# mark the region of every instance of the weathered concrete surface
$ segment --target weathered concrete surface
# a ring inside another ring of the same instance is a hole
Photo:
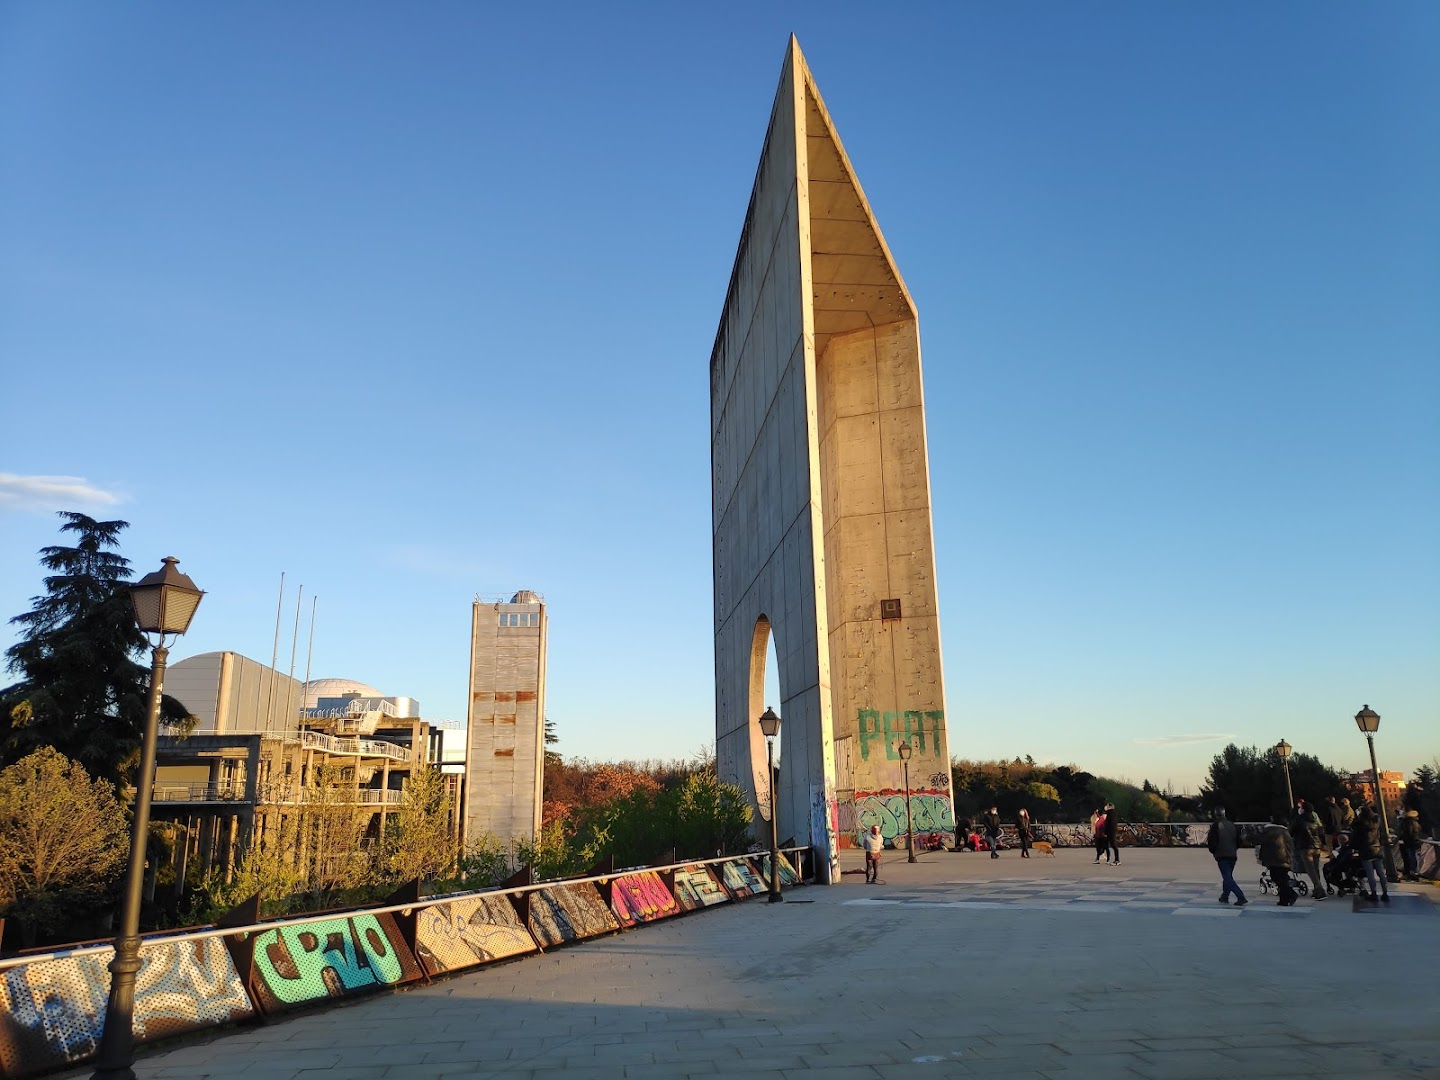
[[[1126,849],[1121,867],[1095,866],[1084,851],[1063,851],[1054,859],[934,853],[909,866],[901,853],[888,852],[880,887],[847,873],[839,887],[792,890],[783,906],[752,900],[410,990],[146,1056],[136,1066],[139,1077],[249,1080],[478,1077],[567,1078],[672,1077],[817,1078],[964,1077],[1440,1077],[1440,999],[1434,976],[1440,956],[1440,917],[1423,886],[1400,886],[1390,909],[1357,914],[1346,900],[1279,909],[1257,893],[1244,911],[1218,905],[1212,862],[1203,850]],[[1259,867],[1243,857],[1238,874],[1245,888],[1257,880]]]
[[[710,362],[716,682],[716,753],[721,777],[742,786],[763,819],[768,817],[765,747],[755,720],[771,704],[784,718],[777,804],[779,832],[832,854],[821,864],[826,875],[839,871],[832,855],[846,835],[840,812],[860,830],[877,823],[892,838],[898,825],[884,805],[906,785],[898,744],[911,742],[913,803],[919,830],[953,828],[919,335],[916,311],[798,45],[792,37],[787,52]],[[766,645],[774,635],[780,702],[763,701]]]

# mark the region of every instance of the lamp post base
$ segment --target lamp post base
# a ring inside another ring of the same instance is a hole
[[[768,903],[779,903],[784,901],[783,895],[775,892],[770,892],[768,895]]]

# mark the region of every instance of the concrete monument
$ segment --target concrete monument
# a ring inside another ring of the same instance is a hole
[[[838,878],[838,848],[874,822],[903,847],[908,824],[900,743],[909,741],[910,814],[916,832],[953,829],[917,314],[799,48],[793,37],[789,44],[711,358],[713,528],[718,762],[722,778],[741,785],[768,822],[765,744],[755,721],[768,703],[782,714],[776,803],[780,837],[817,846],[822,877]],[[764,702],[766,651],[774,634],[781,701]]]

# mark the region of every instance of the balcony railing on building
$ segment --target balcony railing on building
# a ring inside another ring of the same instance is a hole
[[[243,801],[245,797],[245,786],[243,782],[189,783],[157,782],[153,787],[152,802],[222,802]]]
[[[262,735],[265,740],[277,740],[319,750],[339,756],[382,757],[405,762],[412,760],[412,753],[408,748],[382,740],[348,737],[339,737],[312,731],[302,731],[283,734],[274,733]]]
[[[257,803],[264,805],[396,805],[402,802],[404,794],[401,790],[385,788],[356,788],[341,784],[320,789],[306,788],[283,782],[274,782],[257,785]]]
[[[344,785],[333,786],[320,791],[283,783],[257,784],[256,805],[293,805],[316,804],[349,805],[398,805],[403,801],[404,791],[385,788],[355,788]],[[170,803],[244,802],[246,797],[245,784],[241,782],[197,783],[162,783],[154,785],[152,801]]]

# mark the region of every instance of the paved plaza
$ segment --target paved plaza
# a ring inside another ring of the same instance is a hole
[[[908,865],[902,853],[886,852],[882,884],[865,885],[855,853],[845,853],[843,885],[791,889],[783,906],[757,898],[395,993],[144,1052],[135,1069],[141,1080],[345,1080],[468,1077],[568,1078],[733,1077],[749,1080],[969,1077],[1197,1077],[1440,1077],[1440,919],[1430,886],[1392,886],[1393,902],[1383,910],[1337,898],[1281,910],[1258,890],[1259,868],[1245,851],[1236,874],[1253,902],[1244,909],[1220,905],[1213,862],[1202,849],[1125,849],[1122,866],[1095,865],[1088,850],[1061,850],[1054,859],[937,852]]]

